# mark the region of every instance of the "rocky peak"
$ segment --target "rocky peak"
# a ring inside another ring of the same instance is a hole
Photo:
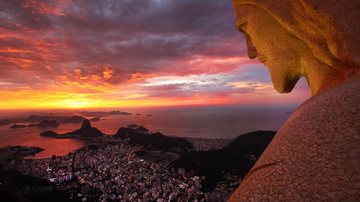
[[[81,129],[86,128],[91,128],[92,127],[90,121],[88,119],[84,119],[81,126]]]

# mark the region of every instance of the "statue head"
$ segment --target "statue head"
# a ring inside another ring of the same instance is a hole
[[[360,32],[360,1],[356,0],[347,0],[345,5],[341,4],[342,0],[332,1],[331,2],[320,0],[233,0],[233,4],[236,16],[236,26],[246,37],[249,58],[257,58],[268,67],[275,89],[281,93],[286,93],[291,91],[301,76],[305,76],[314,95],[323,90],[335,86],[353,75],[360,73],[360,39],[358,35]]]

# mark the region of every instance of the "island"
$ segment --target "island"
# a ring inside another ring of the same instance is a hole
[[[102,111],[83,111],[79,113],[83,116],[92,117],[103,117],[107,116],[122,115],[132,115],[132,114],[128,112],[124,112],[117,110],[113,111],[106,112]]]
[[[58,121],[54,120],[42,120],[42,121],[36,124],[22,125],[24,124],[14,124],[9,127],[13,129],[18,128],[32,127],[43,128],[55,128],[60,126],[60,123]]]
[[[63,134],[59,134],[55,132],[51,131],[46,131],[41,133],[40,135],[42,136],[56,138],[60,139],[69,138],[79,138],[86,139],[100,137],[104,135],[100,130],[92,126],[89,120],[84,118],[81,126],[80,129],[67,133]]]

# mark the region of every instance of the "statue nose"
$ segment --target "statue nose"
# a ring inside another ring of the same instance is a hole
[[[250,38],[246,33],[246,39],[247,49],[248,57],[251,59],[255,59],[257,56],[257,51],[255,47],[252,43]]]

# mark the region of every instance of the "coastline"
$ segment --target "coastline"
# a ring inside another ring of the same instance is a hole
[[[213,201],[225,201],[238,186],[241,180],[246,174],[274,135],[275,131],[257,131],[241,135],[234,139],[179,138],[150,132],[144,127],[132,124],[127,128],[120,128],[115,135],[86,136],[81,133],[69,137],[84,141],[86,145],[65,155],[39,159],[31,157],[37,152],[27,152],[29,148],[16,146],[1,150],[3,158],[0,162],[0,172],[18,172],[24,180],[28,175],[36,180],[45,180],[45,184],[52,183],[52,188],[37,188],[43,191],[52,190],[49,195],[53,192],[63,192],[62,196],[71,201],[100,201],[104,200],[113,201],[120,200],[125,201],[148,200]],[[19,191],[23,190],[22,186],[12,182],[6,185]],[[92,128],[89,122],[83,121],[82,128],[78,130]],[[260,147],[251,142],[262,140],[264,145]],[[23,194],[30,196],[38,193],[35,191]],[[42,148],[33,148],[29,150],[40,152]],[[162,144],[153,144],[160,141]]]
[[[13,159],[13,164],[2,167],[3,170],[14,169],[24,174],[47,180],[57,185],[57,189],[62,190],[71,190],[70,197],[73,199],[82,200],[86,197],[86,200],[119,199],[119,195],[109,195],[105,193],[101,193],[101,187],[106,187],[105,184],[116,181],[121,184],[130,184],[138,182],[138,190],[144,189],[143,185],[140,181],[146,182],[151,181],[158,185],[158,179],[173,191],[166,196],[174,199],[175,195],[179,200],[200,199],[210,198],[217,201],[223,200],[229,197],[232,192],[236,188],[235,184],[230,188],[224,186],[229,184],[224,182],[211,192],[205,192],[201,191],[201,182],[205,179],[201,176],[197,176],[191,172],[187,172],[183,169],[168,169],[168,164],[167,160],[157,161],[146,160],[136,155],[136,151],[143,149],[138,146],[133,146],[125,142],[111,136],[104,136],[101,142],[94,140],[88,140],[86,145],[64,156],[54,156],[49,158],[35,159],[30,157]],[[161,198],[160,193],[164,190],[160,189],[150,189],[145,193],[146,197]],[[127,193],[120,196],[122,200],[129,201],[143,198],[132,193]],[[201,138],[193,138],[193,142],[200,141],[197,145],[202,145],[201,149],[205,150],[207,139]],[[106,176],[103,171],[111,168],[112,177],[110,181],[105,180]],[[97,178],[102,176],[104,180],[94,182],[92,178],[85,177],[97,173]],[[210,139],[207,150],[213,148],[213,143],[214,139]],[[74,185],[82,187],[79,189],[71,189]],[[133,169],[134,172],[127,173],[128,169]],[[232,179],[232,183],[240,181],[237,179]],[[150,178],[141,180],[139,179],[147,176]],[[161,153],[164,157],[167,154]],[[126,176],[133,176],[130,179]],[[95,189],[91,192],[85,190],[90,190]],[[91,193],[98,193],[93,196]],[[192,192],[188,193],[189,188]]]

